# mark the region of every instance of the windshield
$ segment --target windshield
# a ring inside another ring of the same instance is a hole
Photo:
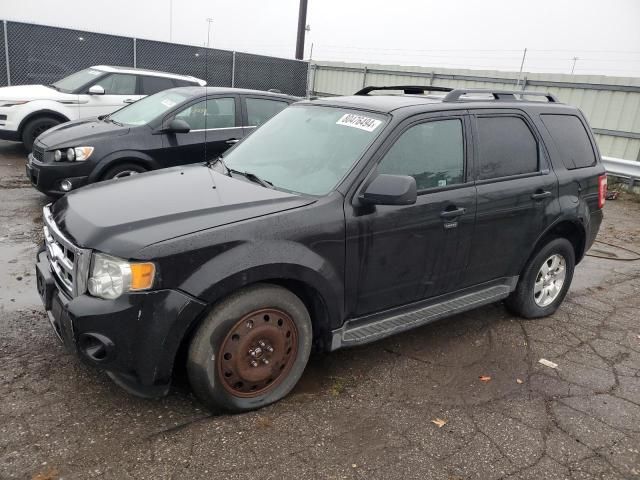
[[[106,73],[104,72],[90,68],[88,69],[82,70],[64,78],[52,84],[52,86],[58,90],[66,93],[70,93],[100,77]]]
[[[119,110],[110,115],[109,118],[114,121],[126,125],[143,125],[148,123],[183,101],[191,97],[190,95],[171,90],[166,90],[156,94],[146,97]]]
[[[332,190],[360,157],[382,129],[386,119],[381,115],[338,108],[330,108],[319,106],[305,105],[286,108],[258,129],[225,156],[225,163],[229,168],[239,172],[249,172],[270,183],[275,187],[306,194],[323,195]]]

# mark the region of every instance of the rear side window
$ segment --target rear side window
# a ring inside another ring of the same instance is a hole
[[[477,117],[479,152],[479,161],[477,177],[480,180],[497,178],[536,172],[538,168],[538,150],[536,140],[526,123],[521,118],[513,116],[501,116],[497,117]]]
[[[464,149],[462,123],[458,118],[449,120],[433,121],[416,125],[404,132],[387,153],[378,167],[378,173],[411,176],[415,178],[418,190],[440,187],[462,183],[464,179]]]
[[[142,84],[141,94],[146,95],[151,95],[167,89],[173,88],[174,84],[173,80],[167,78],[151,76],[141,76],[141,86]]]
[[[200,85],[196,82],[192,82],[184,80],[178,79],[173,79],[173,83],[175,87],[197,86]]]
[[[584,125],[578,117],[573,115],[541,114],[542,120],[549,132],[558,150],[564,164],[567,169],[572,169],[583,168],[593,166],[596,162],[595,154],[591,142]]]
[[[287,102],[255,98],[246,98],[247,114],[248,117],[247,121],[249,126],[260,126],[273,116],[288,106]]]
[[[134,95],[136,92],[136,75],[124,74],[113,73],[108,75],[94,84],[104,87],[105,94],[120,95]]]

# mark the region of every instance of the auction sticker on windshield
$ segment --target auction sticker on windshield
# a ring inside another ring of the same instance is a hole
[[[365,116],[353,114],[344,114],[335,124],[361,129],[372,133],[382,122],[382,121],[372,118]]]

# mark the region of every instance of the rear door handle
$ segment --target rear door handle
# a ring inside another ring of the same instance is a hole
[[[548,191],[537,191],[531,195],[531,199],[536,200],[541,200],[552,196],[552,192]]]
[[[237,139],[230,139],[225,141],[225,143],[229,145],[233,145],[239,142],[239,140]]]
[[[461,216],[462,215],[466,212],[466,208],[458,208],[450,210],[446,210],[440,213],[440,217],[444,219],[449,219]]]

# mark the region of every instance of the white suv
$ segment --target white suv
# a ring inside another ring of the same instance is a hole
[[[106,66],[100,65],[81,70],[50,85],[28,85],[5,87],[0,88],[0,139],[22,142],[30,152],[35,138],[46,130],[60,123],[87,117],[94,117],[108,114],[147,95],[153,94],[166,89],[185,86],[205,86],[206,81],[190,76],[133,68]]]

